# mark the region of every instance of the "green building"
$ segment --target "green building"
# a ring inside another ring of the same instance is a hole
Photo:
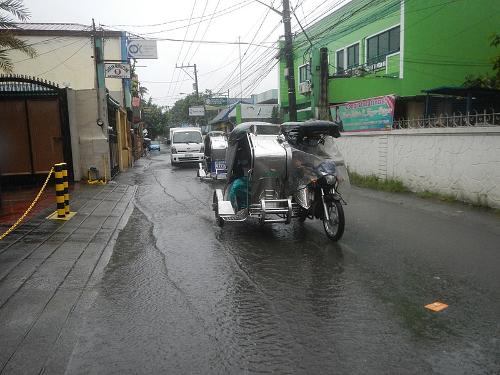
[[[353,0],[305,29],[307,35],[300,33],[294,38],[293,47],[298,115],[299,120],[334,117],[336,112],[329,110],[332,105],[393,94],[395,99],[394,119],[409,119],[441,114],[462,113],[498,105],[498,96],[488,91],[475,88],[463,89],[467,76],[493,72],[491,58],[499,51],[490,46],[490,38],[495,32],[500,34],[500,1],[484,0]],[[286,115],[288,111],[288,99],[285,57],[281,53],[280,68],[280,103]]]

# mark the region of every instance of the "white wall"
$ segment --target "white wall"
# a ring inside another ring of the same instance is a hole
[[[86,179],[88,174],[88,170],[91,166],[97,168],[102,176],[106,173],[108,179],[110,175],[109,164],[109,150],[108,141],[104,130],[96,124],[97,116],[97,94],[96,90],[78,90],[71,93],[68,97],[68,105],[70,109],[70,122],[73,151],[73,164],[79,162],[80,174],[81,178]],[[77,137],[77,148],[73,144],[76,141],[75,137]],[[77,173],[74,175],[76,180]],[[78,155],[74,154],[78,151]]]
[[[486,204],[492,207],[500,208],[500,125],[491,127],[427,129],[414,129],[355,133],[343,133],[341,138],[337,142],[350,170],[363,175],[376,175],[382,178],[396,179],[401,181],[414,192],[426,191],[454,195],[457,199],[469,202]]]
[[[18,74],[38,77],[55,83],[62,87],[68,87],[76,90],[95,89],[95,67],[93,45],[90,37],[78,36],[71,37],[37,36],[19,36],[35,48],[38,56],[31,58],[15,50],[9,52],[9,56],[14,63],[14,74]],[[121,60],[121,43],[119,37],[112,37],[104,39],[104,56],[106,60]],[[105,79],[106,87],[115,100],[123,105],[123,90],[122,79]]]
[[[93,48],[90,38],[80,37],[28,36],[19,37],[32,45],[36,50],[38,55],[34,58],[30,58],[18,51],[10,51],[9,55],[14,63],[14,74],[19,74],[33,76],[41,78],[57,83],[60,87],[68,86],[74,89],[87,89],[94,88],[94,62],[91,57],[93,54]]]

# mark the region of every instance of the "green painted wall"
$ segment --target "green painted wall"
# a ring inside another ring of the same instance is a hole
[[[400,78],[399,54],[389,57],[387,68],[360,77],[344,78],[331,78],[329,84],[329,103],[336,103],[388,94],[403,96],[422,95],[422,90],[442,86],[454,86],[461,85],[468,74],[478,74],[491,71],[490,59],[496,51],[489,46],[489,36],[495,32],[500,32],[500,1],[484,0],[404,0],[404,25],[400,27],[404,35],[404,44],[401,48],[404,56],[402,78]],[[353,0],[345,6],[307,29],[307,33],[314,43],[312,49],[316,51],[323,47],[327,47],[329,51],[330,75],[335,74],[336,58],[336,51],[360,41],[359,58],[360,63],[366,62],[365,58],[366,38],[401,23],[401,0]],[[298,93],[299,78],[298,67],[308,61],[312,55],[310,46],[303,34],[299,34],[294,41],[294,47],[297,100],[298,105],[304,107],[311,103],[311,96]],[[280,62],[280,97],[282,105],[286,110],[288,104],[287,85],[283,72],[285,63],[283,57]],[[315,70],[314,64],[311,70],[314,76]],[[319,89],[313,85],[313,91]]]
[[[418,94],[423,89],[433,88],[441,86],[458,86],[463,84],[466,76],[472,73],[486,73],[491,71],[490,59],[494,56],[495,50],[489,46],[489,37],[495,32],[500,32],[500,1],[482,0],[464,0],[451,2],[446,0],[415,0],[406,2],[404,66],[404,76],[401,94],[406,96]]]

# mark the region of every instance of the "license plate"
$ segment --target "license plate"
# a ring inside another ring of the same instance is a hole
[[[223,160],[222,162],[216,162],[215,164],[215,168],[219,170],[225,170],[226,168],[226,164]]]
[[[184,157],[188,158],[193,156],[193,154],[185,154]]]

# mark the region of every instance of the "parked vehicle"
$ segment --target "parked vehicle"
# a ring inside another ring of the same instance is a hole
[[[160,152],[160,142],[158,141],[151,141],[149,146],[149,150],[152,151],[156,151]]]
[[[226,160],[227,138],[225,133],[221,131],[212,131],[205,136],[204,143],[204,158],[203,162],[199,163],[198,177],[202,179],[209,178],[215,179],[226,178],[227,171]]]
[[[261,223],[290,223],[294,217],[302,221],[316,218],[322,220],[326,235],[332,240],[337,241],[343,236],[345,220],[342,204],[344,201],[341,194],[349,185],[349,180],[343,159],[335,144],[334,139],[340,136],[340,124],[326,121],[308,121],[301,123],[297,122],[278,125],[251,122],[238,125],[229,135],[226,157],[228,182],[224,190],[216,189],[213,196],[213,208],[218,225],[222,227],[227,222],[237,221],[241,222],[253,217]]]
[[[176,165],[180,163],[191,163],[204,161],[204,147],[202,139],[201,129],[192,127],[193,128],[178,128],[171,130],[172,137],[171,150],[171,164]]]

